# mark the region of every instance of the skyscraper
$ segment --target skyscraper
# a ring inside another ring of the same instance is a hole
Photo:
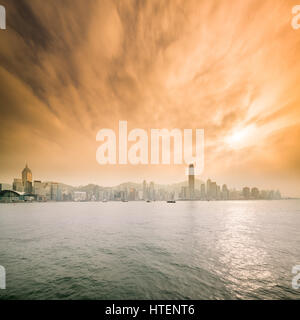
[[[52,182],[51,185],[50,189],[51,195],[51,197],[50,195],[52,201],[61,201],[62,199],[62,195],[61,188],[59,184],[60,183]]]
[[[195,181],[194,169],[194,165],[192,164],[190,164],[189,167],[189,190],[190,198],[193,199],[194,197]]]
[[[150,200],[155,200],[155,195],[154,182],[150,182],[149,189],[149,194]]]
[[[129,195],[129,201],[135,201],[136,199],[136,189],[134,188],[130,188]]]
[[[147,183],[144,179],[143,184],[143,200],[148,200],[147,187]]]
[[[22,181],[25,193],[32,193],[32,173],[30,169],[29,170],[27,163],[26,166],[23,170],[22,173]]]
[[[255,187],[251,189],[251,197],[254,199],[259,199],[259,189]]]
[[[217,186],[216,195],[216,199],[219,200],[221,199],[221,188],[218,184]]]
[[[41,181],[35,180],[34,183],[33,190],[35,195],[43,195],[43,191],[44,191],[43,185]]]
[[[217,198],[217,186],[216,182],[211,182],[210,187],[210,195],[211,199],[216,200]]]
[[[205,188],[205,184],[201,184],[201,188],[200,193],[201,200],[205,200],[206,198]]]
[[[15,178],[13,182],[13,190],[18,192],[22,192],[24,191],[24,187],[23,184],[22,179]]]
[[[210,200],[211,196],[211,180],[209,179],[208,178],[206,188],[206,192],[207,200]]]
[[[250,188],[248,187],[244,187],[242,191],[244,199],[250,199]]]
[[[226,184],[223,184],[222,189],[222,200],[229,200],[229,191]]]

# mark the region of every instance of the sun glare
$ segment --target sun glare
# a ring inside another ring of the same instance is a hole
[[[250,126],[240,129],[235,129],[230,135],[225,138],[225,142],[232,148],[238,149],[241,148],[246,147],[252,139],[251,139],[253,131],[254,131],[254,126]]]

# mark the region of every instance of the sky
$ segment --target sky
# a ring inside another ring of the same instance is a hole
[[[171,0],[118,0],[63,0],[1,0],[7,11],[7,30],[0,30],[0,182],[12,183],[13,178],[19,178],[27,161],[35,180],[56,181],[74,185],[93,183],[106,186],[128,181],[152,180],[158,183],[170,183],[185,180],[184,165],[99,165],[96,160],[96,151],[100,144],[96,140],[97,132],[103,128],[111,128],[117,132],[119,120],[127,120],[129,128],[156,129],[205,129],[205,167],[200,179],[210,178],[230,187],[256,186],[262,189],[280,189],[285,196],[300,196],[300,31],[291,28],[292,9],[298,2],[293,0]]]

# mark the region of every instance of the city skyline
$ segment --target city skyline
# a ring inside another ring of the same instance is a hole
[[[72,185],[92,183],[103,185],[114,185],[130,180],[153,179],[159,183],[175,183],[183,174],[185,165],[124,165],[100,166],[96,160],[96,152],[99,147],[96,137],[98,131],[105,128],[117,131],[119,121],[128,121],[128,130],[139,128],[146,131],[158,128],[205,129],[205,162],[203,176],[241,188],[245,185],[256,185],[262,189],[275,185],[286,195],[300,198],[300,89],[299,32],[291,27],[293,0],[262,1],[246,0],[177,1],[87,1],[75,0],[56,3],[39,0],[31,1],[1,0],[6,9],[7,30],[1,30],[0,95],[1,107],[0,132],[0,180],[11,183],[11,177],[15,177],[26,159],[35,170],[36,174],[50,181],[58,179]]]
[[[0,300],[61,301],[95,300],[98,313],[109,318],[180,317],[201,318],[204,301],[239,300],[295,300],[300,298],[300,6],[300,0],[37,0],[0,0],[0,237],[1,241],[0,270]]]
[[[120,200],[154,200],[218,200],[257,200],[262,199],[273,200],[282,198],[281,194],[279,190],[260,190],[256,187],[251,187],[244,186],[241,191],[228,186],[224,183],[223,185],[209,179],[205,182],[199,179],[195,179],[194,164],[188,165],[188,175],[186,180],[176,184],[166,185],[160,185],[151,180],[148,184],[144,179],[142,183],[130,182],[123,183],[119,185],[107,187],[91,184],[76,187],[64,184],[63,182],[45,181],[33,179],[33,174],[27,163],[21,174],[22,178],[14,178],[11,188],[5,188],[0,182],[0,191],[7,191],[11,190],[28,197],[34,196],[35,200],[42,201],[77,201],[76,198],[81,201]]]

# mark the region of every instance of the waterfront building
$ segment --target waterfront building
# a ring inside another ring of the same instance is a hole
[[[190,199],[194,199],[195,185],[195,181],[194,166],[195,165],[191,164],[189,166],[188,185],[189,183],[189,197]]]
[[[244,199],[248,200],[249,198],[250,200],[250,188],[248,187],[244,187],[242,191],[242,192]]]
[[[42,182],[38,180],[36,180],[34,181],[33,190],[34,194],[38,195],[42,195],[44,191],[44,188]]]
[[[140,189],[138,192],[138,200],[144,200],[143,193],[142,189],[141,191]],[[125,200],[127,200],[126,198]]]
[[[75,191],[74,194],[74,201],[78,202],[82,201],[86,201],[87,197],[87,193],[85,192]]]
[[[217,198],[217,186],[216,182],[211,182],[210,187],[210,199],[216,200]]]
[[[189,191],[189,187],[183,186],[181,189],[181,199],[185,200],[189,199],[190,195]]]
[[[216,195],[216,199],[219,200],[221,199],[221,188],[218,184],[217,186],[217,190],[215,191],[217,191]]]
[[[259,194],[259,189],[255,187],[251,189],[251,197],[254,199],[259,199],[260,193]]]
[[[135,201],[136,199],[136,189],[134,188],[130,188],[129,195],[129,199],[127,200],[131,201]]]
[[[46,190],[44,185],[41,181],[37,180],[35,180],[33,186],[33,192],[36,196],[36,200],[41,201],[45,201],[47,199],[46,194]]]
[[[27,164],[26,163],[26,167],[23,169],[22,174],[22,181],[25,193],[32,193],[32,173]]]
[[[60,186],[59,183],[54,182],[50,182],[45,184],[45,190],[46,198],[51,201],[62,201],[62,191]]]
[[[155,195],[154,182],[150,182],[149,189],[149,199],[151,200],[155,200]]]
[[[24,194],[24,192],[20,192],[9,190],[3,190],[1,191],[0,192],[0,202],[9,203],[14,202],[18,202],[25,201]]]
[[[212,180],[208,179],[206,185],[206,196],[209,201],[211,198],[211,181]]]
[[[232,200],[239,200],[240,198],[239,192],[236,190],[234,189],[230,191],[229,194],[229,199]]]
[[[149,196],[148,195],[148,191],[147,193],[148,189],[147,191],[148,187],[147,189],[147,183],[145,179],[143,182],[143,200],[148,200]]]
[[[201,184],[200,191],[200,196],[201,200],[205,200],[206,197],[205,184]]]
[[[24,188],[23,184],[22,179],[15,178],[13,182],[13,191],[22,192],[24,192]]]
[[[274,199],[279,200],[281,199],[281,194],[279,190],[278,190],[275,192]]]
[[[229,191],[226,184],[223,184],[222,189],[222,191],[221,196],[222,200],[229,200]]]

